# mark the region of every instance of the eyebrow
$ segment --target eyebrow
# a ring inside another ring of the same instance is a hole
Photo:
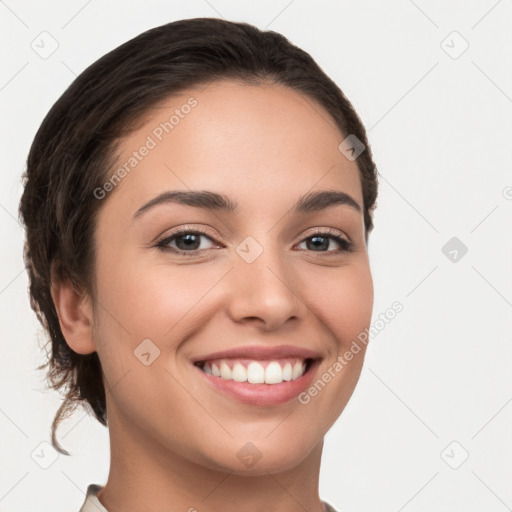
[[[200,191],[170,191],[162,193],[140,207],[134,214],[134,218],[140,217],[144,213],[155,206],[163,204],[174,203],[200,208],[208,210],[221,211],[229,213],[235,213],[239,212],[239,204],[235,201],[225,195],[209,191],[198,190]],[[310,213],[320,211],[336,205],[346,205],[359,212],[363,211],[360,206],[349,194],[340,191],[330,190],[323,190],[309,193],[300,197],[294,206],[295,213],[299,214]]]

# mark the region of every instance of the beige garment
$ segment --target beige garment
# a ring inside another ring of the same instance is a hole
[[[109,512],[100,502],[97,497],[98,492],[103,488],[96,484],[91,484],[88,486],[86,499],[79,512]],[[325,509],[325,512],[337,512],[332,506],[327,503],[322,501],[322,503]]]

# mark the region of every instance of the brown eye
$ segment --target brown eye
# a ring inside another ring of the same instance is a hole
[[[207,250],[213,247],[214,243],[211,237],[204,232],[196,230],[183,230],[166,237],[157,243],[157,247],[163,250],[167,250],[183,254],[195,254],[203,250]],[[208,240],[210,244],[206,244],[201,240],[204,239]]]
[[[306,245],[305,249],[315,252],[323,252],[334,253],[347,252],[351,251],[353,247],[353,243],[337,235],[335,235],[330,232],[319,232],[310,236],[300,243]],[[329,248],[335,245],[334,250]]]

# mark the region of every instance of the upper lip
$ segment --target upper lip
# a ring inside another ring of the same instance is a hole
[[[227,350],[220,351],[193,358],[193,363],[209,360],[227,358],[243,358],[259,360],[267,360],[283,358],[291,358],[316,359],[322,358],[319,352],[291,345],[268,346],[254,345],[249,346],[242,346]]]

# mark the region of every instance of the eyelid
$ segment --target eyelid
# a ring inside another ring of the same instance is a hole
[[[305,253],[315,253],[321,257],[339,256],[340,255],[354,252],[356,248],[356,244],[351,239],[351,238],[342,231],[334,228],[320,227],[314,227],[312,232],[310,231],[303,235],[301,240],[298,244],[304,243],[308,239],[317,236],[333,239],[340,245],[340,249],[332,251],[305,251]]]
[[[347,242],[352,243],[351,238],[344,232],[338,229],[329,227],[324,227],[320,226],[320,227],[315,226],[315,227],[308,230],[306,232],[302,237],[301,242],[305,239],[315,235],[315,234],[320,233],[323,235],[329,234],[327,235],[337,236],[346,240]]]
[[[184,232],[197,232],[203,235],[205,235],[213,239],[213,241],[219,241],[224,244],[228,243],[221,235],[205,226],[197,225],[185,225],[175,230],[156,237],[153,243],[157,244],[161,241]],[[352,242],[351,238],[344,232],[338,229],[329,227],[315,226],[306,230],[297,243],[303,242],[305,239],[318,233],[340,236],[341,238],[345,238],[348,242]]]
[[[224,244],[228,243],[223,239],[223,237],[216,232],[206,227],[195,225],[197,226],[189,225],[185,225],[180,227],[175,230],[167,231],[157,237],[151,245],[153,246],[157,245],[166,240],[172,237],[185,233],[194,232],[205,236],[211,239],[215,243],[219,242]]]
[[[205,227],[196,227],[189,225],[185,225],[169,233],[159,237],[152,246],[163,250],[167,250],[176,254],[194,256],[211,250],[213,248],[201,249],[197,249],[186,251],[180,249],[168,247],[166,244],[173,238],[182,234],[190,233],[194,233],[207,238],[214,244],[219,245],[219,238],[222,240],[222,237],[211,232],[211,230]],[[343,231],[329,227],[314,227],[306,231],[301,237],[299,241],[294,244],[294,247],[315,236],[319,236],[332,239],[336,241],[341,248],[337,250],[323,251],[311,251],[305,250],[305,252],[312,252],[322,256],[334,256],[354,251],[354,244],[350,238]],[[225,245],[221,240],[220,244]]]

